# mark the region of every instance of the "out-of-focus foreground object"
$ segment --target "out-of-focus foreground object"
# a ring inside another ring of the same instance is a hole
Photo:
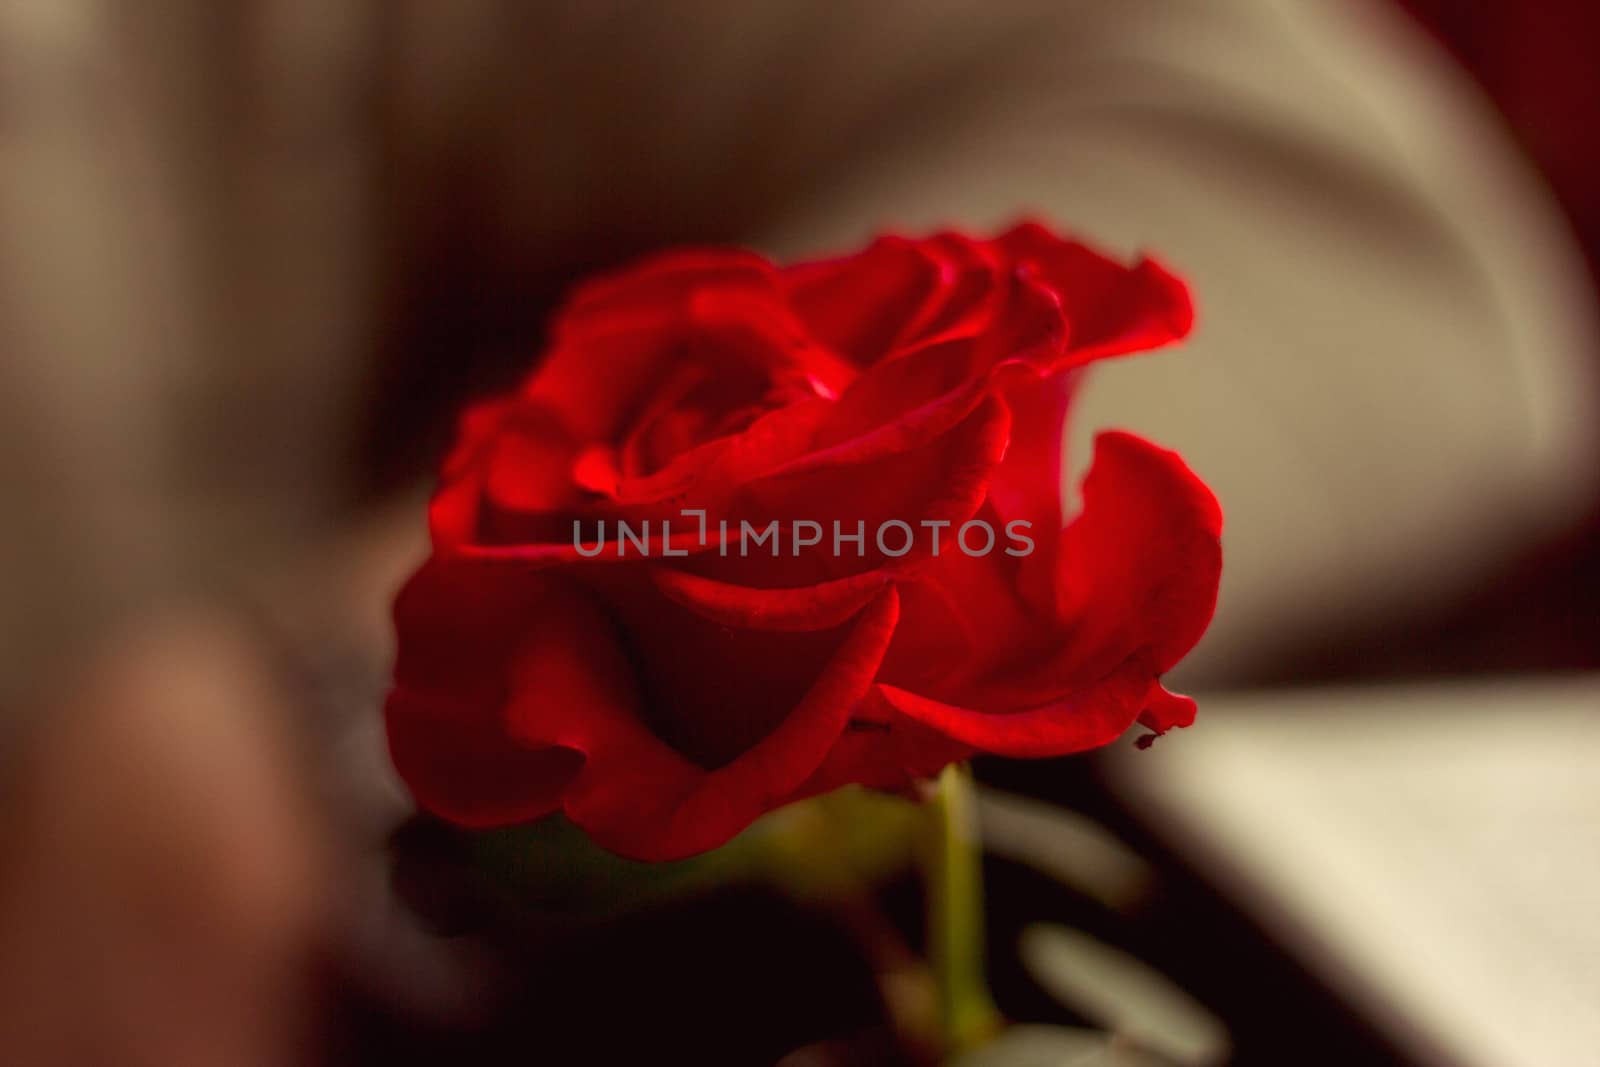
[[[247,639],[225,621],[205,613],[157,619],[135,643],[90,668],[68,703],[40,722],[3,786],[0,820],[6,847],[0,862],[0,1060],[28,1065],[115,1064],[125,1067],[266,1067],[307,1062],[321,1009],[312,999],[329,930],[333,858],[329,856],[284,719],[284,694]]]

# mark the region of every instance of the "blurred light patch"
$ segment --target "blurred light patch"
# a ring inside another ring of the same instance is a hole
[[[1270,692],[1204,699],[1201,723],[1162,740],[1150,752],[1118,751],[1109,762],[1114,783],[1178,853],[1201,868],[1300,960],[1364,1011],[1420,1062],[1511,1067],[1590,1063],[1600,1042],[1600,921],[1593,904],[1600,896],[1600,715],[1600,676],[1565,679]]]

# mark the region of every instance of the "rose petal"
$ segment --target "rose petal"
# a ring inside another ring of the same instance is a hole
[[[892,437],[893,452],[887,440],[863,441],[808,460],[740,487],[734,506],[740,519],[757,525],[776,520],[787,538],[794,520],[811,520],[821,525],[825,546],[797,555],[787,550],[779,558],[718,559],[719,573],[741,584],[766,587],[810,585],[881,567],[906,567],[932,556],[936,537],[940,553],[957,551],[957,528],[976,514],[1009,441],[1009,413],[998,399],[986,395],[963,419],[944,432],[921,439],[929,430],[942,428],[943,418],[931,420],[916,431]],[[833,542],[835,522],[841,534],[862,537],[860,545],[840,541],[837,554]]]
[[[820,765],[843,730],[853,708],[866,695],[898,619],[898,601],[891,586],[861,613],[852,633],[797,707],[764,740],[725,766],[710,772],[694,765],[660,742],[635,716],[617,714],[612,707],[566,709],[561,721],[550,723],[549,739],[586,753],[588,761],[569,790],[565,806],[568,816],[605,848],[636,859],[662,861],[689,856],[723,844],[760,815],[790,800]]]
[[[852,784],[890,791],[905,791],[918,781],[934,778],[947,765],[972,757],[976,750],[897,711],[875,686],[857,708],[854,717],[814,774],[797,791],[798,796],[813,796]]]
[[[1186,285],[1148,257],[1129,269],[1075,241],[1063,240],[1036,222],[1019,225],[1001,236],[996,243],[1022,268],[1033,271],[1059,298],[1070,330],[1064,365],[1078,366],[1096,359],[1159,348],[1187,335],[1193,324],[1193,307]]]
[[[1042,634],[1053,630],[1053,619],[1036,614],[1019,594],[1016,563],[1027,561],[1005,555],[1008,548],[1018,550],[1002,532],[994,552],[972,557],[956,549],[907,572],[899,584],[905,613],[878,680],[938,699],[957,702],[998,663],[1009,662],[1019,651],[1039,646]],[[976,513],[1000,532],[1003,526],[987,503]]]
[[[1063,755],[1098,747],[1117,739],[1137,718],[1152,681],[1146,665],[1131,661],[1105,680],[1082,687],[1041,706],[999,713],[982,711],[941,702],[882,683],[876,689],[897,712],[955,742],[986,753],[1033,758]]]
[[[922,346],[960,338],[975,338],[992,325],[1006,302],[1006,264],[990,245],[953,231],[944,231],[926,240],[925,244],[942,262],[943,291],[939,300],[926,302],[920,315],[904,329],[892,346],[896,350],[912,346]]]
[[[940,296],[943,266],[924,244],[893,236],[880,238],[858,254],[833,259],[796,264],[779,272],[788,300],[815,337],[858,365],[866,366],[878,362],[890,351],[892,343],[923,311],[924,306]]]
[[[1083,484],[1083,512],[1062,532],[1055,592],[1055,626],[1042,628],[1039,641],[1007,662],[994,664],[975,701],[982,707],[1003,708],[1042,703],[1111,673],[1133,658],[1147,663],[1151,680],[1170,670],[1199,639],[1214,613],[1221,567],[1221,512],[1212,494],[1177,455],[1127,433],[1109,432],[1096,438],[1094,461]]]
[[[570,594],[540,575],[491,573],[464,561],[435,558],[408,582],[396,603],[398,646],[394,683],[384,706],[392,763],[422,808],[462,825],[491,826],[526,821],[554,810],[584,763],[582,753],[537,739],[518,718],[528,705],[511,697],[506,668],[519,646],[535,641],[543,668],[537,683],[542,701],[573,706],[627,705],[632,699],[623,686],[627,674],[610,634],[580,613],[569,618]]]
[[[1096,438],[1093,462],[1082,487],[1083,512],[1063,533],[1056,605],[1061,618],[1070,622],[1075,640],[1087,648],[1152,649],[1156,672],[1169,671],[1201,637],[1214,614],[1221,570],[1221,511],[1214,496],[1178,454],[1124,432],[1106,432]]]
[[[1197,709],[1196,701],[1187,696],[1171,692],[1158,682],[1146,697],[1146,705],[1139,717],[1140,723],[1161,734],[1174,727],[1187,727],[1195,721]]]
[[[708,621],[727,627],[788,632],[828,629],[842,624],[884,588],[891,576],[878,570],[810,586],[795,588],[754,588],[721,582],[663,566],[651,569],[651,578],[658,588],[676,603],[691,610]]]
[[[1035,610],[1048,612],[1052,604],[1063,511],[1061,492],[1064,476],[1066,420],[1076,385],[1076,374],[1059,374],[1043,379],[1025,364],[1007,364],[997,374],[998,389],[1012,416],[1012,442],[991,481],[989,501],[1002,524],[1027,523],[1021,528],[1034,543],[1032,552],[1011,562],[1015,585],[1025,603]]]

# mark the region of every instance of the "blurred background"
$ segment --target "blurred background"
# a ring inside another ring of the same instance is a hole
[[[1153,746],[1038,764],[982,763],[994,994],[1017,1028],[988,1063],[1581,1065],[1600,1062],[1600,783],[1600,480],[1600,331],[1597,327],[1600,15],[1578,0],[1210,0],[946,0],[617,3],[0,0],[0,954],[0,1062],[32,1065],[549,1062],[916,1063],[893,1023],[918,998],[916,888],[903,864],[871,864],[867,905],[847,908],[690,868],[650,873],[595,854],[559,824],[472,839],[417,817],[387,767],[378,714],[390,655],[388,602],[426,550],[421,504],[460,402],[512,380],[538,351],[547,314],[575,279],[665,243],[738,241],[786,259],[850,248],[883,229],[992,228],[1031,213],[1123,256],[1151,249],[1194,283],[1201,323],[1185,349],[1099,369],[1073,419],[1072,460],[1096,429],[1122,424],[1183,452],[1225,504],[1227,569],[1216,626],[1172,681],[1201,697],[1200,723]],[[792,813],[753,833],[754,850],[812,824]]]

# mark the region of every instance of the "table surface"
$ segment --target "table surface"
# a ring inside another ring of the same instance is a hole
[[[1114,786],[1177,850],[1230,893],[1300,960],[1365,1011],[1420,1061],[1489,1067],[1576,1067],[1600,1063],[1600,675],[1573,678],[1251,693],[1203,697],[1197,726],[1162,737],[1148,752],[1124,746],[1109,761]]]

